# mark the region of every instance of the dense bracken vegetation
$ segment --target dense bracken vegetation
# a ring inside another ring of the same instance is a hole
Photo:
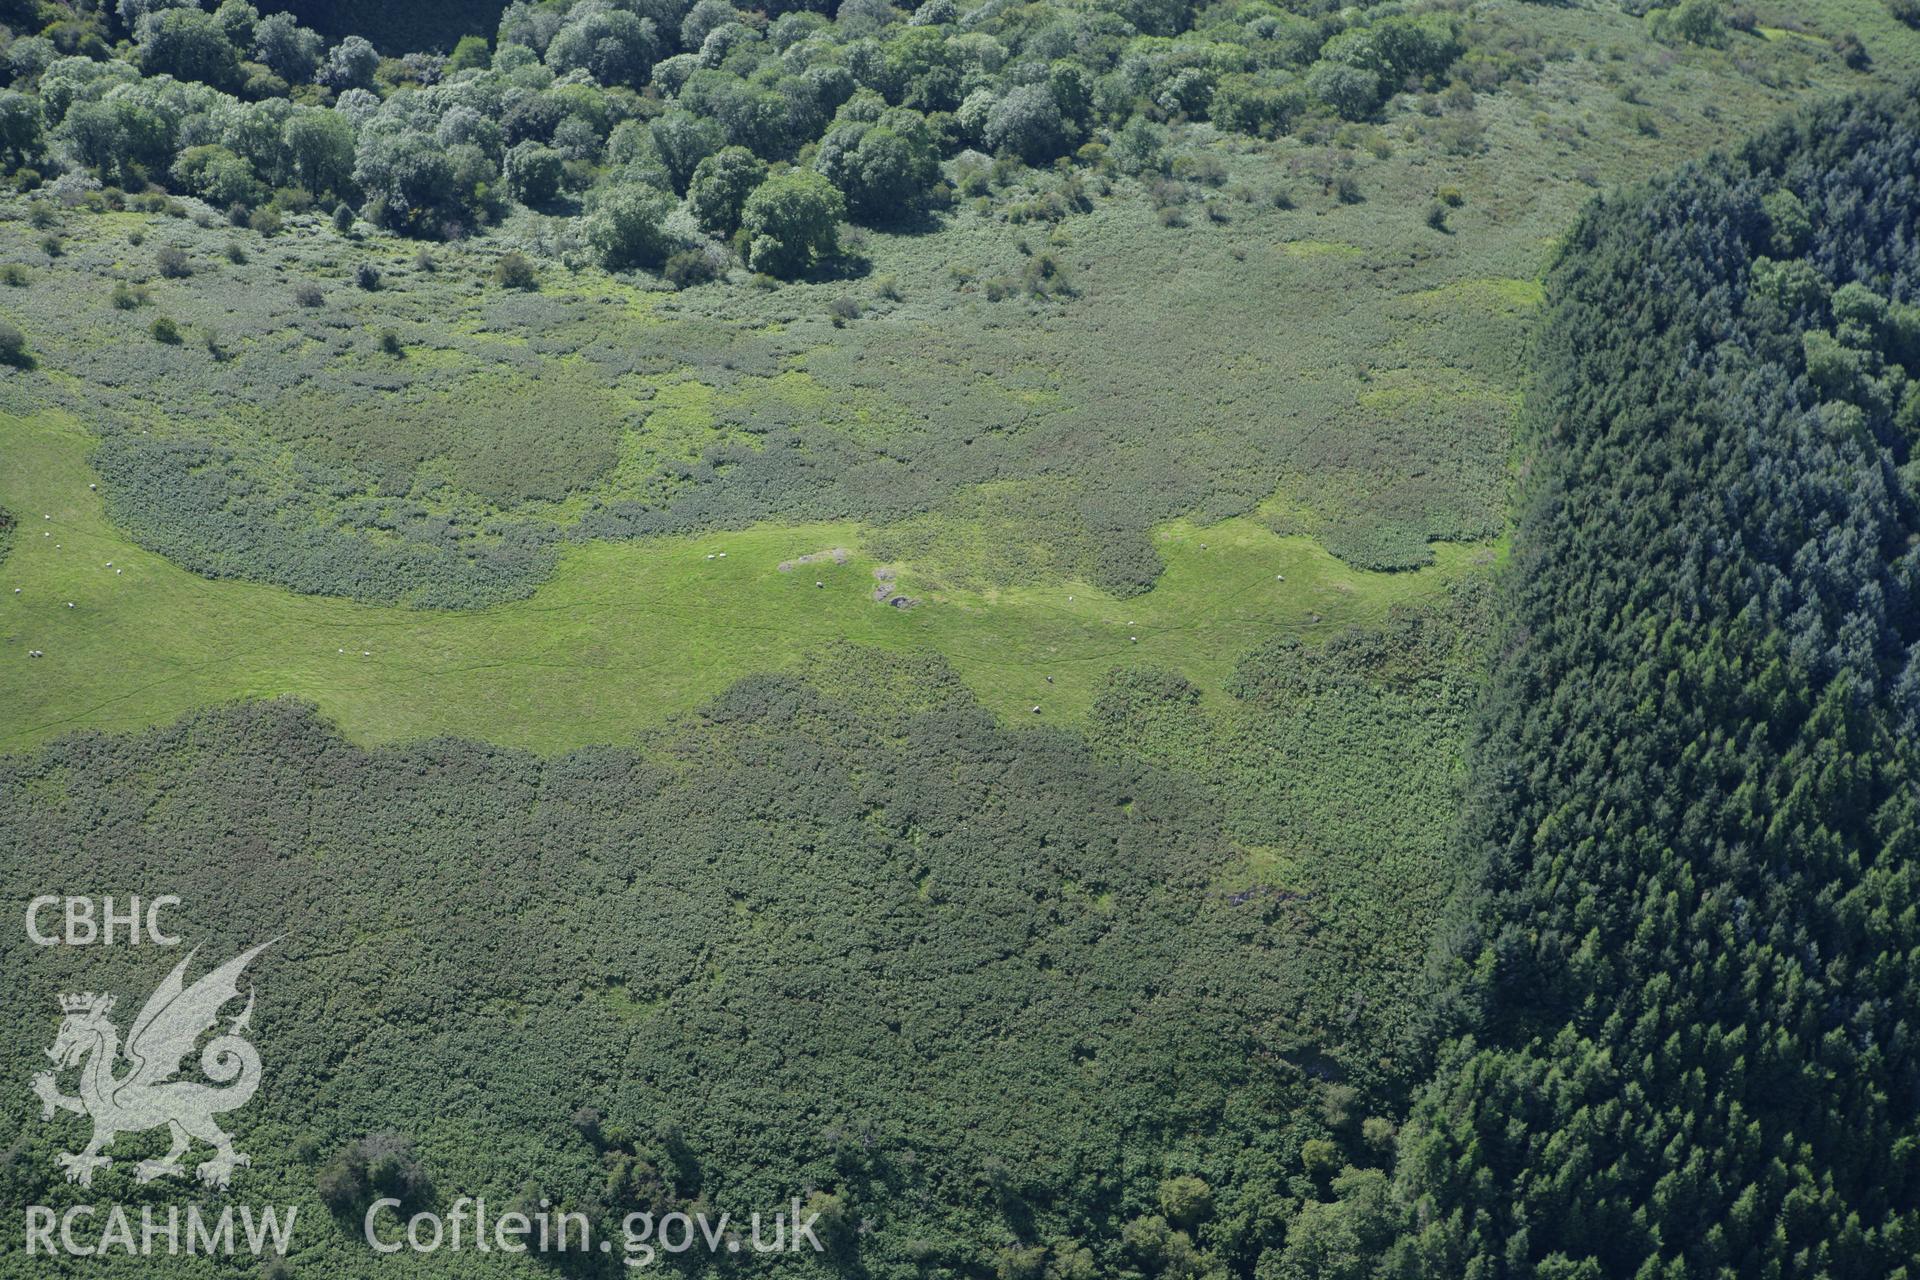
[[[129,871],[184,898],[181,922],[208,955],[284,935],[259,970],[258,1039],[274,1070],[236,1136],[256,1157],[246,1197],[304,1206],[296,1275],[360,1276],[368,1258],[357,1227],[373,1165],[398,1163],[417,1205],[482,1193],[501,1206],[541,1194],[611,1225],[633,1209],[697,1206],[743,1213],[800,1196],[826,1208],[837,1244],[810,1274],[1266,1275],[1288,1255],[1288,1221],[1347,1163],[1383,1179],[1394,1126],[1377,1113],[1377,1050],[1353,1019],[1409,1010],[1408,992],[1352,985],[1351,958],[1383,943],[1340,906],[1396,837],[1338,801],[1288,839],[1326,857],[1304,880],[1236,849],[1206,782],[1054,730],[999,727],[938,663],[848,652],[802,678],[753,679],[642,749],[593,749],[547,760],[466,741],[362,751],[296,705],[253,703],[137,737],[82,736],[0,764],[0,892],[30,896],[51,864],[75,887],[124,889]],[[33,952],[16,929],[0,936],[8,992],[0,1058],[30,1075],[62,982],[131,989],[153,979],[154,952]],[[89,1192],[63,1184],[53,1157],[75,1134],[8,1110],[0,1186],[10,1204],[150,1196],[119,1163]],[[1435,682],[1471,666],[1439,660],[1414,617],[1318,667],[1352,699],[1393,670]],[[1177,684],[1117,677],[1105,716],[1115,728],[1192,709]],[[1305,798],[1272,755],[1259,787],[1282,809]],[[1361,734],[1367,716],[1301,707],[1324,734]],[[1273,699],[1284,691],[1271,659],[1247,677]],[[464,1274],[455,1255],[412,1262],[424,1274]],[[1445,875],[1401,861],[1393,873],[1438,888]],[[1458,733],[1462,703],[1445,697],[1439,736]]]
[[[1556,271],[1531,416],[1540,445],[1477,776],[1469,839],[1486,861],[1457,982],[1469,1020],[1409,1123],[1400,1174],[1417,1218],[1408,1246],[1409,1273],[1496,1277],[1905,1277],[1920,1249],[1917,999],[1920,673],[1920,484],[1920,112],[1911,93],[1818,108],[1731,158],[1702,165],[1587,214]]]

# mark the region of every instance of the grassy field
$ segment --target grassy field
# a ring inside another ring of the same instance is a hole
[[[0,502],[19,516],[16,550],[1,566],[0,749],[18,749],[79,728],[128,730],[171,720],[194,707],[236,699],[290,695],[310,700],[363,744],[452,733],[543,750],[630,739],[637,730],[694,708],[746,674],[781,669],[840,644],[940,652],[988,706],[1005,716],[1076,723],[1086,715],[1099,681],[1117,664],[1152,664],[1179,671],[1213,696],[1250,637],[1284,630],[1311,636],[1380,617],[1391,605],[1422,598],[1495,554],[1493,546],[1442,546],[1433,569],[1399,575],[1351,570],[1305,536],[1280,537],[1253,519],[1162,525],[1155,537],[1169,568],[1152,592],[1123,602],[1080,583],[975,591],[927,588],[910,563],[896,564],[898,590],[922,601],[906,610],[874,601],[876,561],[859,550],[869,533],[853,523],[758,527],[729,534],[570,545],[552,578],[527,600],[470,611],[432,611],[305,596],[274,586],[199,578],[132,544],[109,523],[86,456],[93,440],[77,422],[49,415],[0,419]],[[782,571],[779,563],[839,546],[853,551],[844,565],[827,560]]]

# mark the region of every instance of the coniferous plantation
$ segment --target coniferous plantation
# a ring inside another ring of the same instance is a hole
[[[781,1276],[937,1280],[1920,1280],[1920,6],[1909,1],[935,0],[433,0],[416,4],[0,0],[0,1277]]]
[[[1521,523],[1464,834],[1476,877],[1450,986],[1465,1025],[1418,1099],[1400,1156],[1421,1267],[1447,1274],[1880,1276],[1909,1274],[1920,1251],[1920,1184],[1915,1183],[1920,1046],[1914,1043],[1920,626],[1914,446],[1920,423],[1920,315],[1916,293],[1920,112],[1906,93],[1812,109],[1739,151],[1589,211],[1553,274],[1529,416],[1540,442],[1535,493]]]

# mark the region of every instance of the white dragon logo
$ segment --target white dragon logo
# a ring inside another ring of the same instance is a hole
[[[179,963],[148,999],[131,1025],[123,1055],[131,1067],[119,1076],[114,1071],[122,1057],[118,1030],[108,1018],[115,998],[90,992],[60,997],[64,1018],[48,1055],[60,1070],[81,1066],[78,1097],[59,1093],[55,1072],[40,1072],[31,1082],[43,1105],[43,1119],[51,1119],[58,1109],[92,1117],[93,1135],[84,1151],[59,1156],[68,1181],[91,1187],[94,1172],[113,1163],[104,1152],[119,1135],[169,1126],[173,1145],[162,1158],[138,1162],[135,1179],[141,1183],[184,1173],[180,1160],[196,1139],[214,1146],[214,1156],[196,1167],[201,1183],[225,1189],[235,1168],[252,1163],[213,1120],[213,1115],[238,1109],[253,1096],[261,1080],[261,1061],[253,1045],[243,1037],[254,1007],[251,990],[244,1010],[230,1019],[227,1031],[208,1042],[200,1056],[200,1068],[214,1084],[172,1079],[203,1034],[217,1023],[221,1008],[239,996],[237,980],[250,961],[273,942],[249,950],[186,987],[183,976],[197,949]]]

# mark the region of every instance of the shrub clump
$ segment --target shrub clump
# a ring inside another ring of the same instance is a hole
[[[717,279],[721,273],[720,267],[707,252],[699,249],[691,249],[676,254],[669,258],[664,268],[664,273],[669,282],[677,289],[685,289]]]
[[[21,368],[30,368],[33,364],[26,335],[20,327],[8,321],[0,321],[0,363]]]
[[[421,1202],[431,1193],[431,1182],[410,1141],[392,1131],[370,1135],[344,1148],[316,1173],[316,1191],[322,1201],[333,1214],[351,1218],[361,1214],[377,1195],[398,1199],[404,1207]]]
[[[519,252],[511,251],[501,256],[496,263],[493,272],[493,281],[501,287],[518,290],[533,290],[538,288],[538,280],[532,263]]]

